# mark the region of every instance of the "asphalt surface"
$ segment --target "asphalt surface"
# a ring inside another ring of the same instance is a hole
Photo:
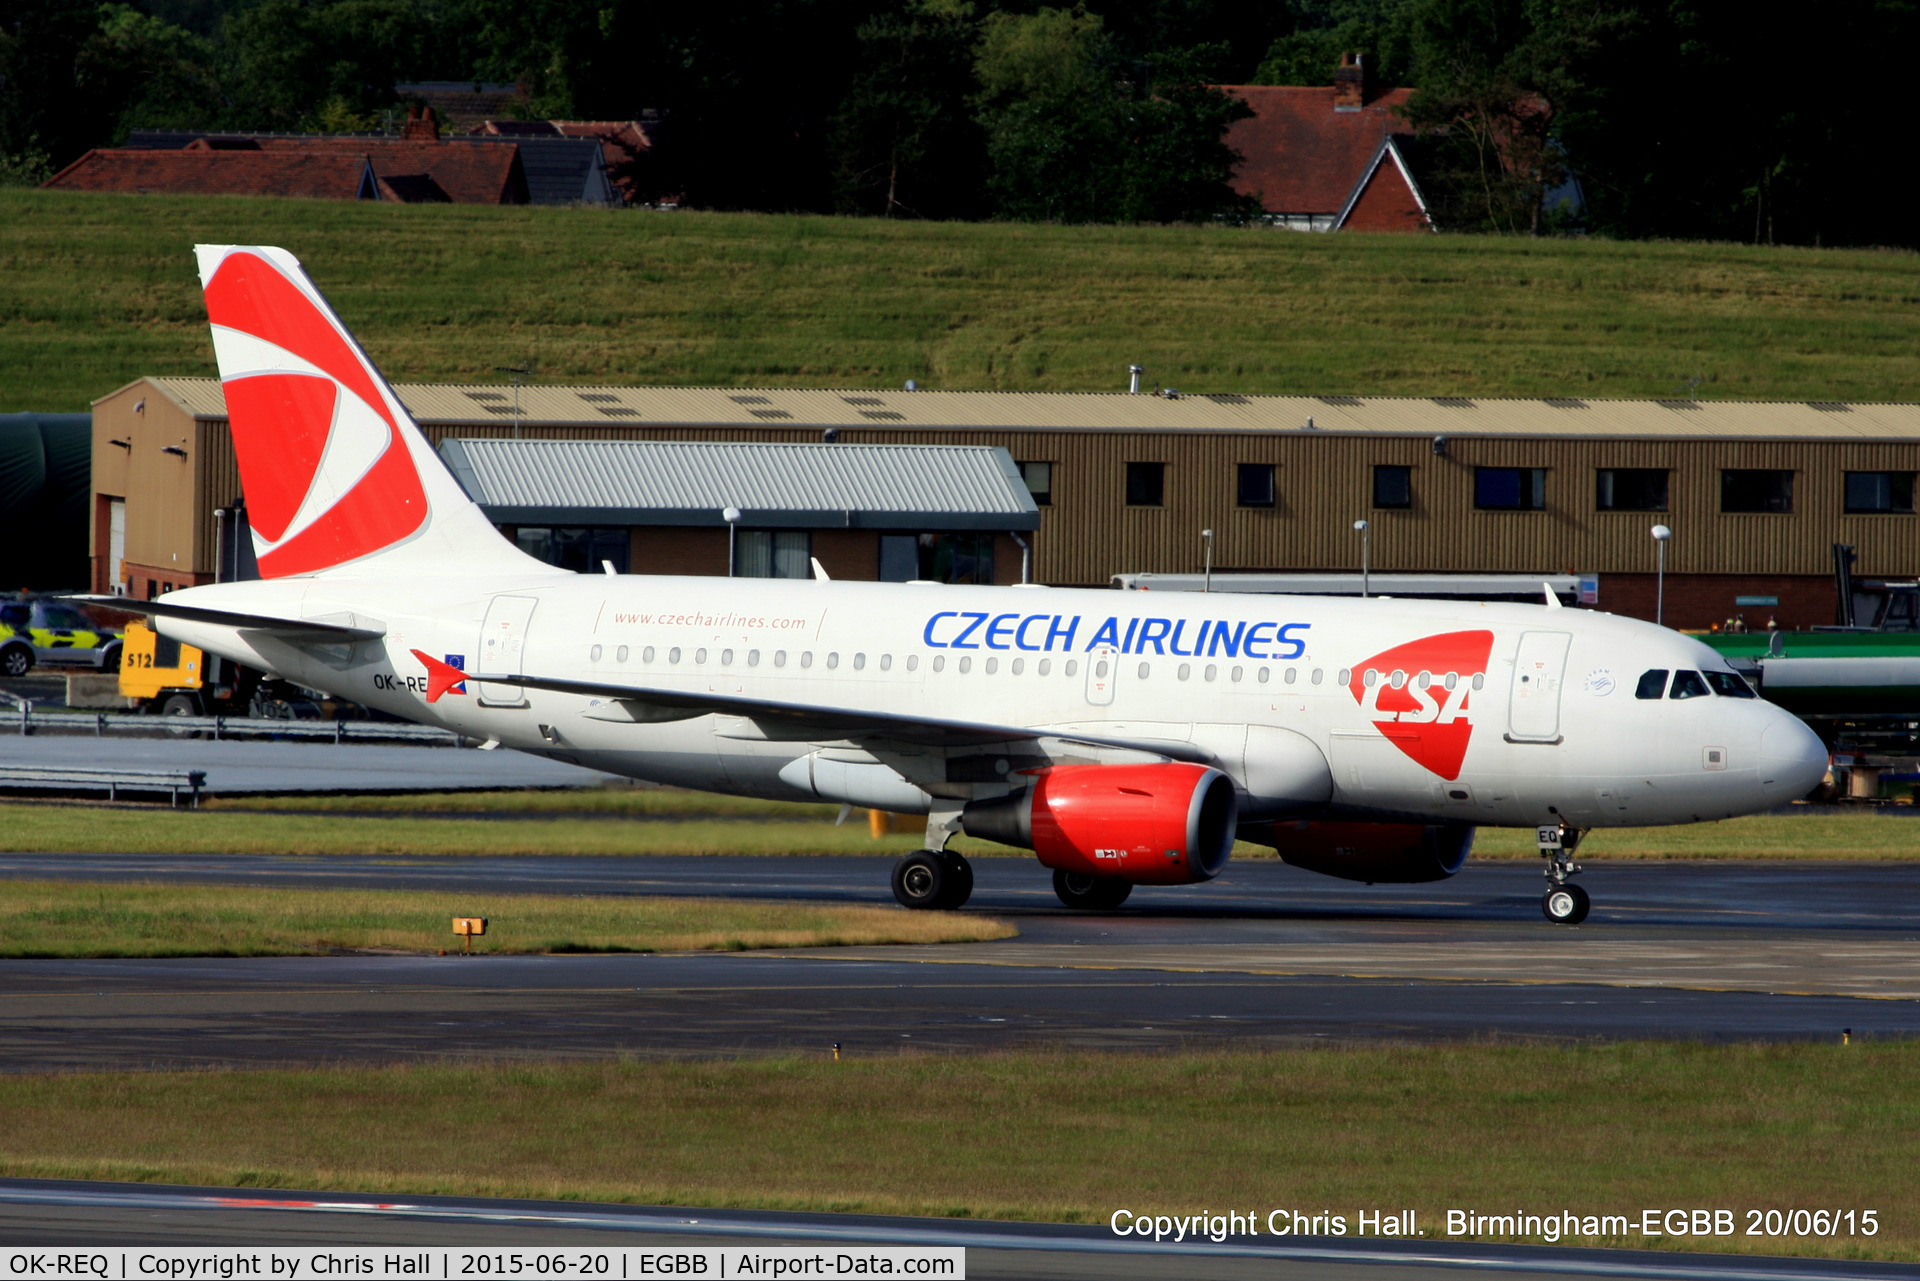
[[[594,786],[613,778],[600,772],[515,751],[396,745],[189,739],[40,734],[30,736],[0,734],[0,765],[149,770],[205,770],[205,795],[279,794],[307,792],[390,792],[476,790],[508,788]]]
[[[974,909],[1011,919],[1022,935],[1006,942],[938,947],[614,956],[347,956],[263,959],[0,961],[0,1066],[13,1071],[466,1057],[683,1057],[802,1053],[973,1052],[1022,1046],[1129,1049],[1277,1045],[1343,1039],[1562,1038],[1827,1039],[1920,1036],[1920,866],[1834,863],[1621,863],[1588,872],[1596,912],[1577,930],[1549,924],[1538,915],[1539,870],[1525,862],[1476,864],[1440,885],[1369,887],[1328,880],[1273,862],[1243,862],[1210,886],[1139,891],[1119,912],[1087,915],[1059,907],[1043,871],[1026,859],[977,859]],[[886,903],[886,858],[302,858],[58,855],[0,855],[0,876],[405,887],[444,891],[450,917],[483,891],[703,895]]]
[[[1144,1243],[1116,1238],[1106,1227],[888,1217],[413,1196],[397,1203],[346,1194],[0,1179],[0,1246],[184,1246],[273,1244],[282,1248],[380,1245],[662,1247],[808,1247],[835,1250],[877,1245],[964,1246],[969,1278],[1069,1281],[1080,1278],[1160,1278],[1166,1281],[1237,1281],[1281,1275],[1301,1281],[1400,1281],[1452,1277],[1467,1269],[1514,1278],[1601,1276],[1669,1281],[1810,1281],[1814,1279],[1920,1278],[1920,1268],[1907,1265],[1686,1253],[1348,1237],[1232,1237],[1224,1242]]]

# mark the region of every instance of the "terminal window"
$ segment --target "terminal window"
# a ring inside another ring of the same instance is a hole
[[[1051,505],[1053,463],[1045,461],[1022,461],[1017,464],[1023,480],[1037,506]]]
[[[1546,468],[1508,468],[1476,467],[1475,472],[1475,506],[1489,510],[1542,510],[1545,506]]]
[[[1668,510],[1669,474],[1667,469],[1635,469],[1597,469],[1596,474],[1596,507],[1602,511],[1650,511],[1663,512]]]
[[[960,584],[992,585],[994,579],[994,535],[989,532],[959,532],[955,533],[885,534],[880,537],[880,581],[896,582],[916,580]]]
[[[1127,462],[1126,467],[1126,503],[1130,506],[1162,506],[1164,499],[1165,464],[1158,462]]]
[[[600,573],[604,561],[611,561],[617,573],[628,573],[631,538],[627,527],[552,527],[520,526],[515,532],[515,541],[520,550],[550,565],[580,573]]]
[[[1728,513],[1767,513],[1784,514],[1792,512],[1794,473],[1790,470],[1756,469],[1728,469],[1722,471],[1721,510]]]
[[[1411,507],[1411,467],[1395,465],[1378,465],[1373,468],[1373,506],[1377,508],[1394,509],[1406,509]]]
[[[802,530],[739,530],[735,552],[735,572],[738,577],[763,578],[807,579],[812,577],[810,532]]]
[[[1849,513],[1914,513],[1914,472],[1847,472],[1844,476],[1844,510]]]
[[[1237,465],[1237,500],[1240,507],[1269,508],[1275,506],[1276,498],[1274,465],[1268,464],[1257,464],[1243,463]]]

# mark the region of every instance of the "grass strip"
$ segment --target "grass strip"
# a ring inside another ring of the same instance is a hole
[[[499,382],[495,367],[533,360],[542,382],[898,387],[909,377],[937,389],[1121,390],[1127,360],[1141,362],[1156,382],[1198,392],[1505,396],[1667,397],[1688,394],[1761,399],[1907,401],[1920,377],[1920,254],[1888,251],[1486,236],[1292,235],[1265,228],[1021,226],[807,216],[416,205],[0,190],[0,410],[71,411],[141,375],[210,375],[214,369],[203,301],[187,247],[197,243],[281,244],[298,254],[384,371],[399,381]]]
[[[201,803],[203,810],[345,814],[465,814],[514,817],[546,814],[603,815],[610,817],[693,817],[742,816],[782,818],[794,821],[833,820],[840,812],[837,804],[768,800],[661,786],[614,785],[582,788],[524,789],[475,792],[372,794],[312,794],[254,797],[243,795],[205,798]],[[848,820],[865,830],[868,811],[857,808]]]
[[[1432,1237],[1449,1209],[1633,1215],[1635,1233],[1575,1243],[1909,1260],[1920,1254],[1913,1171],[1920,1166],[1920,1045],[1726,1045],[1663,1042],[1566,1045],[1463,1044],[1152,1055],[1019,1052],[976,1057],[576,1063],[0,1076],[0,1173],[10,1176],[116,1179],[417,1194],[436,1193],[1094,1222],[1113,1214],[1291,1210],[1344,1214],[1352,1233],[1358,1210],[1413,1208]],[[1879,1234],[1835,1241],[1745,1237],[1745,1209],[1878,1209]],[[1640,1207],[1725,1207],[1737,1211],[1742,1235],[1694,1239],[1637,1235]]]
[[[429,952],[459,948],[450,931],[453,917],[486,917],[488,933],[472,942],[475,952],[506,953],[687,951],[981,941],[1013,936],[1015,929],[989,917],[861,906],[823,906],[716,899],[583,897],[469,892],[330,890],[15,880],[0,888],[0,956],[16,958],[309,955],[362,950]]]
[[[674,806],[708,810],[727,799],[687,792],[582,792],[580,801],[609,806],[600,817],[543,816],[539,806],[560,803],[567,794],[526,793],[533,816],[499,821],[511,812],[504,800],[481,798],[473,810],[420,814],[379,812],[381,807],[430,797],[336,798],[341,808],[291,807],[262,810],[231,808],[183,811],[136,806],[33,803],[0,803],[0,845],[17,852],[432,856],[595,855],[900,855],[924,844],[917,831],[895,831],[875,841],[861,812],[835,827],[832,807],[790,806],[803,813],[790,819],[756,810],[724,817],[676,818]],[[1920,820],[1843,811],[1804,816],[1756,816],[1688,826],[1615,829],[1594,832],[1580,848],[1584,859],[1789,859],[1908,860],[1920,858]],[[1537,858],[1532,829],[1482,829],[1475,835],[1475,859]],[[1030,852],[962,836],[952,847],[970,857],[1031,857]],[[1241,842],[1235,857],[1275,858],[1273,849]],[[630,812],[617,809],[628,796],[646,799]],[[609,821],[625,812],[645,821]],[[470,798],[451,796],[448,806]]]

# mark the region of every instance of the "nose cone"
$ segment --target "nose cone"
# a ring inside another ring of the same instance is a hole
[[[1804,796],[1821,783],[1829,766],[1828,754],[1820,739],[1800,719],[1780,711],[1763,730],[1759,742],[1759,780],[1764,794],[1776,803],[1786,803]]]

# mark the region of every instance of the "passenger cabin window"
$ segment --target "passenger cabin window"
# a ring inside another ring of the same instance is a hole
[[[1761,513],[1790,514],[1793,509],[1793,489],[1794,473],[1790,470],[1754,469],[1730,469],[1722,471],[1721,510],[1727,513]]]
[[[1406,509],[1411,507],[1411,466],[1377,465],[1373,469],[1373,489],[1372,504],[1375,508],[1390,509]]]
[[[1669,473],[1667,469],[1617,468],[1596,470],[1596,508],[1602,511],[1667,511],[1669,499]]]
[[[1273,508],[1276,504],[1275,469],[1272,464],[1242,463],[1237,465],[1237,500],[1239,506],[1254,508]]]
[[[1721,696],[1751,699],[1757,697],[1756,693],[1738,674],[1730,672],[1707,671],[1703,674],[1715,693]]]
[[[1914,512],[1915,472],[1846,472],[1844,476],[1844,511],[1851,514],[1910,514]]]
[[[1699,672],[1688,670],[1678,670],[1674,675],[1669,697],[1674,700],[1688,699],[1709,695],[1708,685]]]
[[[1125,476],[1125,496],[1127,505],[1158,507],[1164,504],[1165,463],[1156,462],[1127,462]]]
[[[740,530],[737,535],[735,570],[736,576],[751,578],[811,579],[810,532],[785,530]]]
[[[1051,506],[1053,463],[1045,461],[1023,461],[1016,464],[1023,480],[1037,506]]]
[[[1484,510],[1544,510],[1546,468],[1508,468],[1476,467],[1475,472],[1475,506]]]
[[[1638,682],[1636,689],[1636,698],[1643,700],[1657,700],[1662,698],[1670,675],[1669,669],[1652,669],[1643,673]]]

